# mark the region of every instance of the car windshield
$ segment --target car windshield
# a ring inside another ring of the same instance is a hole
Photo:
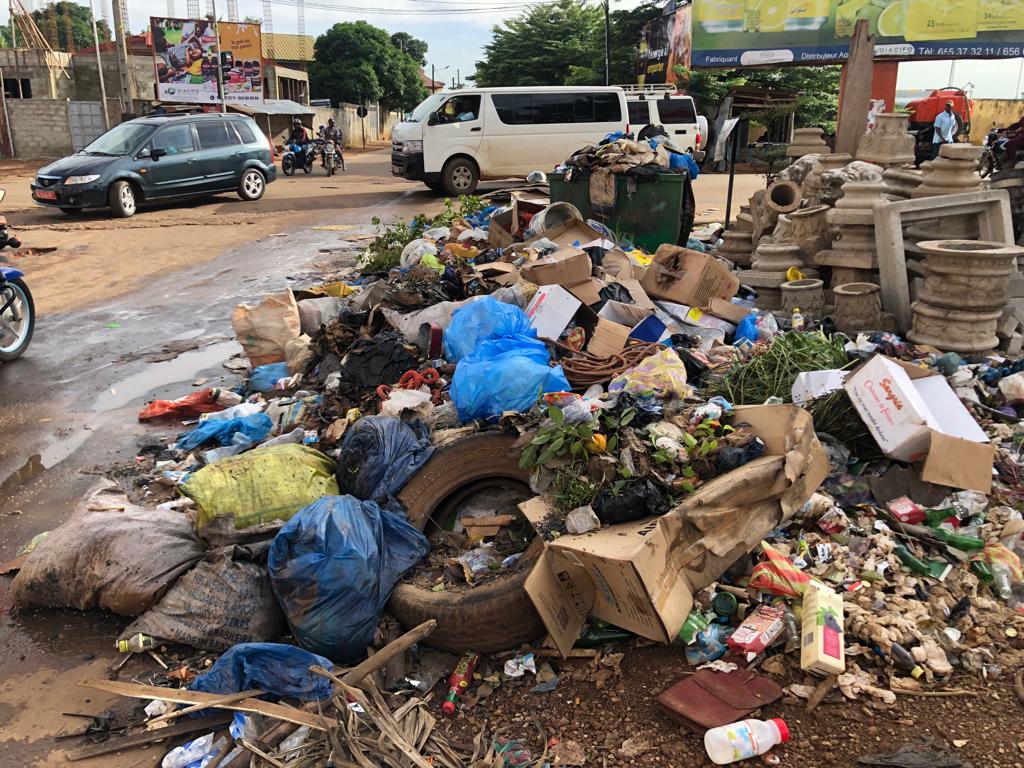
[[[115,156],[126,155],[154,132],[155,126],[141,123],[127,122],[118,125],[102,135],[85,147],[82,151],[87,154]]]
[[[412,112],[407,122],[421,122],[432,112],[436,110],[446,96],[440,93],[434,93],[418,105]]]

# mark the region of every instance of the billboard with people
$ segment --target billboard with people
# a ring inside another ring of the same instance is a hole
[[[672,12],[652,21],[645,26],[641,38],[637,62],[637,82],[643,84],[661,84],[674,82],[677,78],[675,72],[676,65],[689,69],[691,56],[691,7],[687,5],[680,5]]]
[[[866,20],[875,43],[876,56],[905,60],[932,58],[950,59],[1018,57],[1024,55],[1024,0],[816,0],[693,0],[692,38],[694,67],[727,67],[793,63],[830,63],[847,58],[849,42],[858,19]]]
[[[262,68],[261,27],[255,24],[220,22],[218,28],[226,103],[255,104],[263,103],[263,75]]]

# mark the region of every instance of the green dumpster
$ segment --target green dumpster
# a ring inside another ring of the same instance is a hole
[[[664,243],[685,245],[693,225],[694,203],[690,179],[686,173],[664,173],[642,177],[631,174],[616,174],[615,205],[610,213],[596,211],[590,203],[590,176],[578,172],[567,182],[563,173],[548,173],[551,202],[567,202],[578,208],[584,217],[601,222],[614,232],[619,240],[629,240],[637,246],[652,252]]]

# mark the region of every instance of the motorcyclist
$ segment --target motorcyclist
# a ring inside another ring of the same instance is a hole
[[[323,130],[322,137],[324,141],[333,142],[336,154],[339,159],[342,170],[345,170],[345,164],[342,152],[343,146],[343,138],[340,129],[336,126],[333,118],[329,118],[327,125]]]
[[[292,127],[288,139],[288,144],[296,146],[298,149],[297,153],[300,167],[305,162],[305,158],[310,140],[310,135],[308,130],[304,127],[299,119],[295,118],[292,122]]]

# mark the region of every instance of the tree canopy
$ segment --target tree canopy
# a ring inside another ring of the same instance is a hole
[[[477,62],[475,80],[480,86],[543,85],[584,85],[604,83],[604,47],[605,37],[604,16],[601,4],[585,4],[575,0],[556,0],[528,8],[520,16],[493,27],[493,38],[484,48],[484,61]],[[635,82],[635,61],[641,29],[646,22],[660,15],[661,11],[652,1],[629,10],[616,10],[611,13],[609,43],[611,76],[609,82],[614,84]]]
[[[62,0],[32,12],[32,17],[43,36],[54,50],[70,51],[93,46],[92,16],[87,6]],[[106,22],[97,18],[97,34],[101,43],[110,40],[112,36]]]
[[[426,63],[426,55],[428,48],[428,44],[424,41],[416,38],[406,32],[398,32],[391,35],[391,40],[392,44],[413,58],[419,65],[424,66]]]
[[[419,76],[419,63],[408,50],[404,51],[387,32],[364,21],[337,23],[316,39],[313,60],[310,69],[311,92],[314,97],[331,99],[332,103],[378,101],[387,109],[410,110],[426,97],[427,92]],[[426,53],[426,44],[410,37],[411,42],[422,44],[422,53]]]

